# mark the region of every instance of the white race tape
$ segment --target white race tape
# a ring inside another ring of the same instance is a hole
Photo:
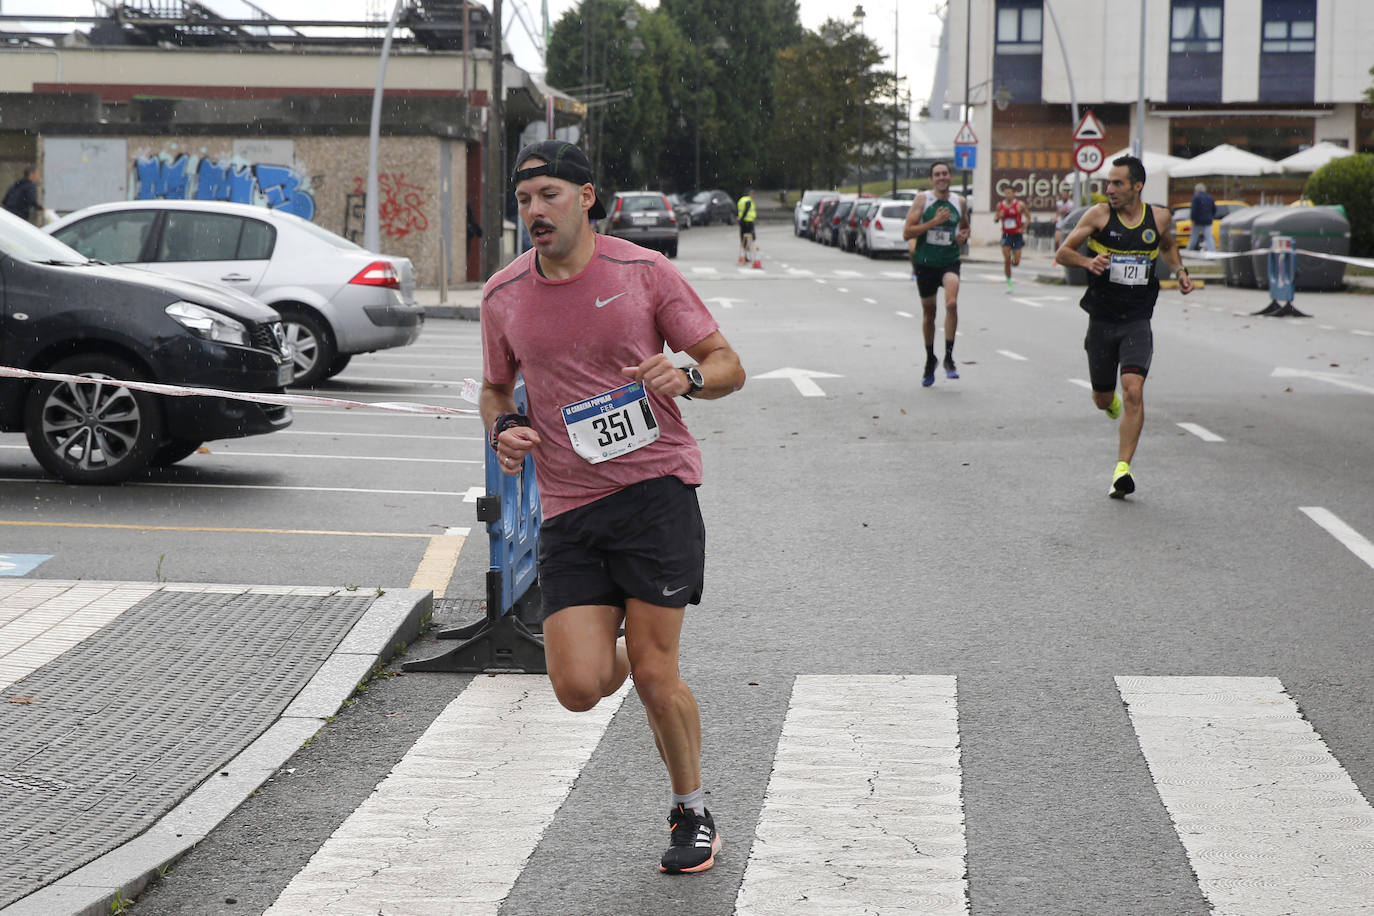
[[[1180,250],[1181,257],[1191,260],[1203,260],[1210,261],[1269,254],[1273,249],[1267,248],[1238,252],[1215,252],[1196,250]],[[1290,249],[1294,254],[1326,260],[1337,261],[1360,267],[1374,268],[1374,259],[1359,258],[1301,249]]]
[[[321,406],[374,409],[395,412],[423,414],[472,416],[480,415],[480,411],[473,409],[452,408],[405,402],[368,402],[304,395],[230,391],[123,380],[95,380],[88,377],[56,373],[38,372],[0,365],[0,377],[41,379],[62,382],[91,383],[95,381],[148,392],[179,397],[190,396],[205,396],[286,406]],[[481,385],[473,379],[464,378],[460,396],[471,403],[477,404]]]

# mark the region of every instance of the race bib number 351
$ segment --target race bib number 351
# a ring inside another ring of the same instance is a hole
[[[646,392],[639,381],[624,386],[563,407],[561,411],[572,446],[578,455],[590,463],[595,464],[616,458],[656,441],[661,434]]]

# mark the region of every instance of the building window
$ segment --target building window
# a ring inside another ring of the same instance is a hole
[[[1173,5],[1171,24],[1171,53],[1220,53],[1222,49],[1222,27],[1223,9],[1221,0],[1180,0]]]
[[[1315,72],[1316,0],[1264,0],[1261,13],[1260,29],[1261,41],[1259,93],[1261,102],[1311,102],[1314,96]]]
[[[1040,0],[1000,0],[997,11],[996,54],[1041,54],[1043,11]]]
[[[1222,69],[1222,39],[1223,9],[1222,0],[1174,0],[1171,15],[1168,97],[1171,102],[1194,103],[1201,102],[1219,103],[1221,99]]]
[[[1041,0],[996,0],[996,34],[993,86],[1007,88],[1011,102],[1036,104],[1041,102],[1041,68],[1043,13]]]

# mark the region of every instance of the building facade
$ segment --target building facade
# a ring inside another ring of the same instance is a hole
[[[0,179],[7,186],[30,163],[41,165],[43,206],[59,214],[110,200],[172,197],[236,201],[287,210],[362,244],[372,99],[380,62],[377,47],[247,46],[95,45],[79,33],[46,47],[31,42],[0,48]],[[382,252],[411,258],[421,285],[479,280],[477,243],[466,238],[467,207],[482,213],[485,110],[492,85],[492,52],[482,48],[459,51],[401,42],[392,49],[380,124],[378,205]],[[579,122],[586,109],[564,95],[553,93],[507,59],[503,65],[508,146],[530,122],[544,122],[551,111],[560,127]]]
[[[1276,160],[1324,140],[1363,152],[1374,152],[1374,108],[1366,100],[1374,57],[1374,4],[1363,0],[951,0],[948,18],[948,105],[959,106],[968,92],[973,129],[980,139],[973,184],[979,191],[974,207],[991,208],[1009,183],[1037,212],[1051,209],[1056,190],[1074,175],[1072,105],[1091,110],[1106,130],[1101,149],[1108,156],[1141,138],[1144,150],[1190,158],[1224,142]],[[1252,201],[1293,199],[1301,193],[1303,177],[1227,179],[1225,193]],[[1146,199],[1171,206],[1188,202],[1195,178],[1166,187],[1147,180]]]

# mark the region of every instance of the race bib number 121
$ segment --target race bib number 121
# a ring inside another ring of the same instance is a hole
[[[562,407],[561,411],[572,446],[578,455],[590,463],[595,464],[621,456],[656,441],[661,434],[647,395],[640,381]]]

